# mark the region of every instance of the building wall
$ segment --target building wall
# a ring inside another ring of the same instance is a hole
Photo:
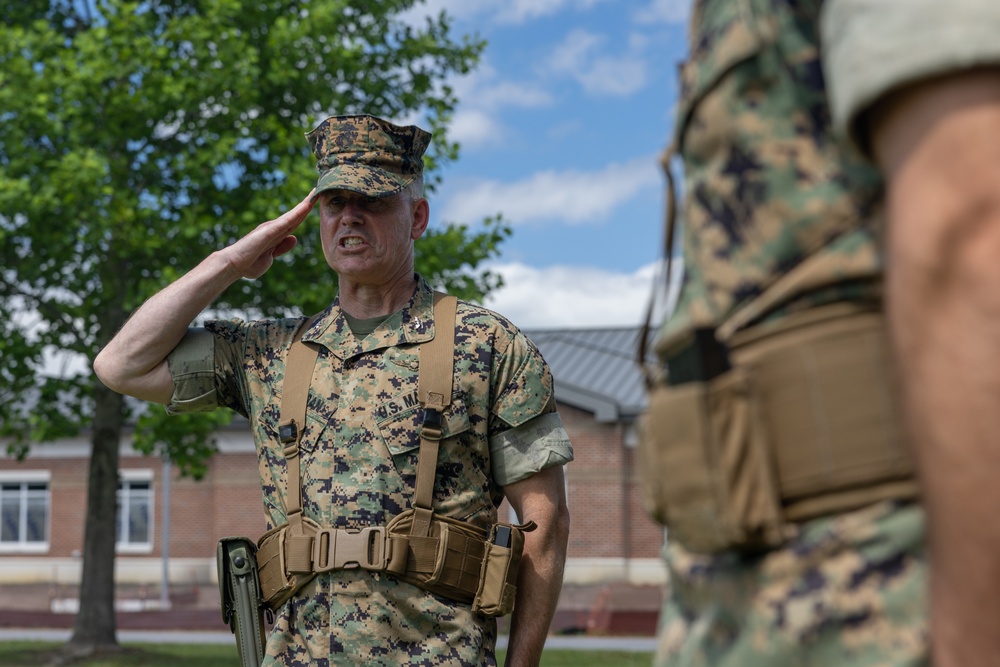
[[[171,580],[183,583],[203,583],[213,581],[216,543],[222,535],[246,535],[256,538],[264,531],[263,507],[256,469],[256,458],[248,431],[221,431],[219,438],[221,452],[209,462],[207,474],[201,481],[181,477],[176,468],[171,468],[170,491],[170,531],[169,566]],[[47,551],[0,549],[0,582],[68,584],[78,580],[85,522],[90,444],[84,437],[36,446],[23,462],[0,455],[0,473],[6,481],[12,475],[48,471],[49,504]],[[162,504],[164,496],[164,467],[161,458],[144,456],[132,450],[125,439],[120,454],[121,478],[149,480],[151,484],[150,545],[119,549],[116,564],[116,579],[121,583],[156,583],[162,572]]]
[[[560,412],[574,446],[576,460],[567,467],[567,496],[572,517],[566,581],[585,583],[623,579],[646,583],[659,583],[663,577],[659,553],[664,533],[642,511],[636,481],[633,448],[624,445],[626,429],[620,424],[598,424],[590,413],[560,404]],[[256,539],[266,528],[257,473],[257,460],[248,431],[223,431],[219,439],[220,453],[211,460],[203,481],[180,477],[174,467],[170,487],[170,579],[182,582],[205,582],[213,579],[216,543],[221,536],[246,535]],[[45,581],[78,577],[86,507],[89,443],[83,440],[36,447],[31,457],[21,463],[0,455],[0,471],[49,470],[50,499],[49,549],[45,554],[0,553],[0,581],[20,580]],[[151,548],[119,553],[116,575],[120,581],[133,580],[158,581],[162,566],[162,536],[163,464],[159,458],[138,455],[125,444],[122,449],[121,466],[124,475],[150,475],[153,493]]]
[[[253,451],[216,457],[210,469],[213,496],[212,500],[216,507],[211,528],[214,541],[224,536],[247,535],[257,539],[267,528],[264,516],[264,507],[259,483],[257,457]]]
[[[60,557],[78,556],[82,549],[87,501],[87,459],[29,459],[17,465],[32,469],[47,468],[51,471],[50,490],[50,504],[49,555]],[[3,466],[4,470],[14,466]]]
[[[572,522],[568,558],[658,559],[663,543],[663,529],[648,517],[642,507],[634,447],[626,445],[626,426],[620,423],[599,424],[589,412],[560,404],[559,411],[574,447],[575,460],[567,466],[568,496]]]

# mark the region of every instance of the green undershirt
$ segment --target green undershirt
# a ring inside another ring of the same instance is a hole
[[[342,312],[352,332],[359,340],[364,338],[376,330],[381,323],[388,319],[392,315],[377,316],[373,318],[362,319],[354,317],[345,312]]]

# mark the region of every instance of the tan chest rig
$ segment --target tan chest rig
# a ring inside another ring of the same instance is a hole
[[[473,610],[492,617],[512,612],[525,532],[536,528],[533,522],[517,525],[497,523],[488,530],[433,512],[433,489],[442,430],[442,415],[451,402],[454,358],[454,329],[457,304],[455,297],[434,293],[435,338],[419,346],[418,400],[423,409],[413,506],[383,525],[352,528],[323,528],[302,513],[299,445],[305,420],[307,398],[318,349],[301,341],[301,335],[313,320],[307,320],[297,333],[288,353],[282,398],[279,435],[287,465],[286,484],[287,522],[265,533],[259,540],[256,555],[264,604],[275,611],[318,574],[329,571],[356,569],[383,572],[445,598],[472,605]]]

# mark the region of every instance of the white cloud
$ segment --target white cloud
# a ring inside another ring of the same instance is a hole
[[[504,134],[502,127],[494,117],[483,111],[474,109],[456,111],[449,128],[449,138],[460,143],[463,148],[472,148],[495,144]]]
[[[659,264],[655,263],[644,266],[631,273],[618,273],[587,266],[557,266],[537,268],[518,263],[496,264],[490,268],[503,276],[506,285],[488,297],[485,305],[509,318],[520,328],[573,328],[641,325],[645,317]],[[659,322],[664,308],[654,310],[654,323]]]
[[[687,22],[690,16],[692,0],[652,0],[647,6],[641,8],[634,12],[633,17],[640,24],[662,23],[675,24],[683,24]]]
[[[488,11],[493,11],[493,5],[497,4],[496,0],[477,2],[468,2],[468,0],[427,0],[416,4],[408,10],[400,15],[402,21],[416,27],[424,27],[427,18],[436,17],[444,10],[449,17],[458,20],[468,20]]]
[[[507,81],[494,82],[483,82],[477,91],[475,101],[477,105],[490,108],[500,106],[523,108],[538,108],[552,105],[554,100],[553,95],[539,84]]]
[[[539,84],[498,79],[496,70],[489,62],[485,61],[469,74],[452,79],[449,83],[457,97],[461,101],[450,126],[450,137],[460,143],[465,150],[497,144],[505,138],[509,138],[514,132],[498,120],[501,113],[505,108],[538,108],[552,105],[554,101],[552,94]]]
[[[553,94],[539,83],[518,82],[507,80],[500,80],[496,69],[488,60],[484,60],[469,74],[455,78],[449,83],[457,97],[465,103],[484,109],[492,109],[498,107],[537,108],[548,106],[554,103]]]
[[[556,46],[548,62],[548,68],[554,73],[567,75],[579,82],[588,93],[599,95],[627,96],[642,88],[647,80],[647,64],[641,54],[644,44],[642,39],[630,39],[626,53],[618,55],[605,55],[601,50],[607,40],[606,36],[596,34],[583,29],[576,29],[569,33],[563,42]]]
[[[569,33],[563,41],[554,50],[550,58],[550,67],[555,71],[572,73],[584,69],[596,49],[604,42],[606,38],[583,29],[576,29]]]
[[[529,20],[553,14],[559,11],[568,3],[564,0],[512,0],[502,4],[495,17],[498,22],[519,24]]]
[[[539,172],[524,180],[512,183],[493,181],[483,181],[462,185],[457,193],[443,203],[441,217],[448,221],[466,221],[475,220],[501,212],[512,225],[542,220],[556,220],[572,224],[599,222],[607,219],[615,209],[631,199],[643,189],[662,185],[662,177],[655,156],[643,156],[622,164],[614,163],[596,171],[584,172],[575,170]]]
[[[498,9],[494,18],[498,23],[520,24],[535,19],[555,14],[565,9],[587,9],[606,0],[508,0],[493,3]]]
[[[485,16],[487,21],[505,24],[521,24],[531,20],[553,15],[565,9],[587,9],[606,0],[477,0],[473,2],[466,0],[425,0],[401,15],[404,21],[416,26],[423,25],[425,19],[430,16],[436,16],[443,10],[451,17],[458,21],[480,19]]]
[[[588,70],[579,74],[577,78],[588,93],[599,95],[627,96],[639,90],[645,85],[647,78],[646,61],[632,56],[600,58],[594,61]]]
[[[551,139],[559,140],[568,137],[585,129],[585,125],[581,119],[577,118],[560,122],[549,128],[547,134]]]

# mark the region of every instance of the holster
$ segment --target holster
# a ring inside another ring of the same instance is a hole
[[[220,589],[220,600],[223,619],[230,627],[236,638],[242,667],[259,667],[263,660],[265,642],[264,631],[264,616],[254,543],[246,537],[227,537],[220,540],[217,547],[217,570]]]
[[[669,537],[695,552],[710,553],[733,549],[748,551],[781,545],[799,521],[856,508],[881,500],[916,497],[911,454],[902,440],[892,396],[893,381],[882,314],[833,306],[787,317],[779,325],[748,330],[729,341],[727,363],[701,381],[659,382],[650,390],[648,411],[641,421],[639,453],[645,505],[652,517],[667,526]]]

